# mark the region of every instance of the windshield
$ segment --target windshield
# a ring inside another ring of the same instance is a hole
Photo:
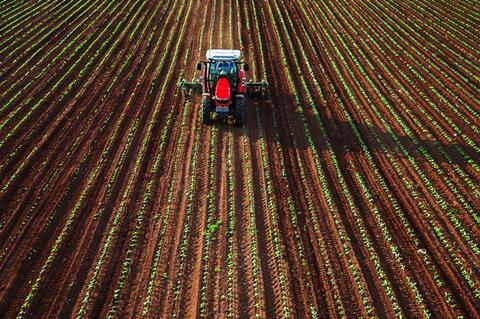
[[[217,68],[218,73],[220,73],[223,71],[227,73],[228,74],[234,73],[235,69],[234,68],[234,63],[230,61],[222,61],[218,63]]]
[[[220,74],[224,74],[228,75],[237,73],[236,72],[236,63],[232,61],[212,61],[211,63],[210,70],[210,74],[213,76],[217,76]]]

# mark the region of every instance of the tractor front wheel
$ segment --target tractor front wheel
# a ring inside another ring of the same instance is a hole
[[[245,121],[245,100],[242,96],[242,98],[238,98],[236,99],[234,115],[234,121],[235,125],[239,127],[243,125]]]
[[[211,113],[211,98],[207,96],[203,96],[205,97],[202,97],[202,116],[203,124],[207,125],[211,125],[212,124]]]

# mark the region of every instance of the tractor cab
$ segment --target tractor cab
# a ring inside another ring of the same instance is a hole
[[[208,92],[213,93],[217,85],[217,81],[221,78],[226,78],[229,83],[231,92],[236,93],[238,88],[239,78],[239,73],[238,60],[240,57],[240,50],[207,50],[207,56],[208,62],[206,62],[206,76],[205,76]]]

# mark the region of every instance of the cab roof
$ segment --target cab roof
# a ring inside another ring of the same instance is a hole
[[[239,50],[216,49],[215,49],[208,49],[206,55],[207,59],[211,60],[224,61],[238,60],[239,59],[241,55],[241,51]]]

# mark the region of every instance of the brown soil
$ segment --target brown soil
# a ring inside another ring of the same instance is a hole
[[[480,12],[474,2],[368,1],[220,1],[107,1],[0,2],[0,276],[0,312],[4,318],[114,317],[119,318],[225,318],[412,317],[480,317],[480,240],[479,63],[477,34]],[[201,124],[200,97],[183,97],[176,82],[197,76],[194,67],[208,48],[242,48],[251,68],[248,78],[269,80],[269,95],[247,99],[246,127],[238,128],[222,122],[209,127]]]

